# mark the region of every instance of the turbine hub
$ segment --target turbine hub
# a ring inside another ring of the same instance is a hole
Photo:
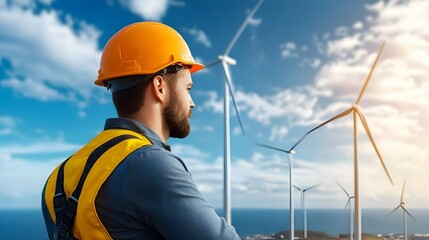
[[[361,107],[357,104],[353,104],[352,107],[354,110],[361,110]]]
[[[236,60],[231,58],[231,57],[225,55],[221,55],[217,57],[219,58],[218,59],[221,61],[223,61],[231,65],[236,65]]]

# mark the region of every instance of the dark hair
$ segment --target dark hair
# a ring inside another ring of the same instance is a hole
[[[157,75],[154,75],[150,77],[146,75],[130,75],[132,76],[127,76],[111,79],[115,81],[128,80],[137,80],[141,77],[142,82],[133,87],[112,93],[112,99],[116,109],[118,117],[128,117],[134,114],[144,105],[145,95],[146,90],[149,85]],[[176,81],[172,81],[175,79],[175,73],[171,74],[167,73],[165,74],[160,74],[164,79],[167,83],[170,88],[173,88]]]

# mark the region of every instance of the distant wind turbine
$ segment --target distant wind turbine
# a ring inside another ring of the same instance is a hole
[[[237,106],[234,93],[234,89],[231,75],[229,65],[235,65],[237,61],[228,56],[234,45],[245,28],[249,23],[257,10],[260,6],[264,0],[260,0],[254,8],[249,14],[228,46],[224,54],[217,57],[218,58],[210,63],[206,64],[206,69],[216,64],[221,63],[223,67],[225,76],[224,93],[224,216],[227,223],[231,225],[231,195],[230,172],[231,157],[230,150],[230,124],[229,105],[230,99],[229,100],[230,93],[232,98],[234,107],[238,118],[242,133],[244,134],[244,129],[240,118],[238,106]]]
[[[348,199],[347,203],[345,207],[347,208],[348,205],[349,209],[349,239],[352,240],[353,238],[353,213],[352,204],[351,200],[355,197],[350,195],[339,182],[336,182],[339,187],[343,190],[346,195],[347,195]]]
[[[293,186],[293,157],[295,153],[294,149],[289,150],[285,150],[280,148],[273,147],[268,145],[257,143],[256,144],[256,145],[282,152],[286,153],[288,154],[289,172],[289,193],[290,199],[289,203],[290,215],[290,239],[295,239],[294,236],[294,207]]]
[[[321,185],[322,184],[317,184],[310,187],[304,189],[300,188],[295,185],[293,185],[297,190],[301,192],[301,204],[303,211],[303,216],[304,234],[304,239],[307,239],[307,211],[305,205],[305,192],[312,189],[317,187]]]
[[[269,145],[258,143],[255,144],[266,148],[267,148],[286,153],[288,154],[289,170],[289,194],[290,202],[289,200],[290,206],[289,205],[290,213],[290,239],[294,239],[294,198],[293,187],[294,183],[293,172],[293,164],[294,156],[296,152],[294,150],[305,137],[305,136],[309,134],[305,134],[297,143],[296,142],[290,150],[286,150],[281,148],[274,147]]]
[[[416,220],[411,214],[405,207],[405,203],[403,199],[405,186],[406,182],[405,179],[404,181],[401,194],[400,203],[394,210],[389,213],[389,215],[396,211],[399,208],[401,208],[403,212],[403,221],[404,235],[404,239],[407,240],[408,240],[407,223],[407,215],[411,217],[412,219],[416,221]]]
[[[357,127],[357,116],[360,119],[369,139],[370,140],[377,155],[391,184],[393,185],[392,179],[386,167],[373,138],[365,118],[363,114],[359,105],[360,101],[370,79],[378,61],[382,51],[385,43],[383,42],[366,80],[355,103],[348,109],[333,117],[307,132],[295,145],[294,147],[297,145],[309,134],[323,126],[331,122],[341,118],[353,112],[354,153],[354,184],[355,206],[355,217],[354,221],[355,227],[355,240],[362,240],[361,215],[361,211],[359,189],[359,171],[358,162]]]

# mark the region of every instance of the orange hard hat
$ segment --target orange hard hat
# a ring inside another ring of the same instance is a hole
[[[135,75],[144,75],[156,73],[171,65],[178,63],[189,66],[191,73],[195,72],[204,68],[202,64],[195,62],[187,44],[180,34],[172,28],[164,24],[156,22],[138,22],[129,25],[123,28],[110,38],[105,47],[101,57],[100,66],[95,84],[101,86],[106,86],[105,80],[124,76]]]

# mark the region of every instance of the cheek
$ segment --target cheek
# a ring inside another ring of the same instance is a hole
[[[179,94],[177,95],[177,99],[174,100],[178,101],[175,103],[180,106],[184,109],[189,108],[189,104],[190,100],[189,96],[186,92],[186,94],[182,93],[184,94]]]

